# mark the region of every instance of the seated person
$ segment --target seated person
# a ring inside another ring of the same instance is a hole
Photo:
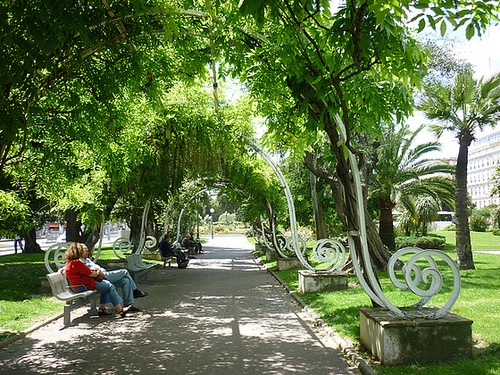
[[[202,246],[201,242],[199,241],[199,237],[196,241],[195,238],[193,235],[193,233],[190,233],[191,238],[192,240],[192,244],[195,248],[196,250],[196,254],[198,254],[203,253]]]
[[[196,248],[194,245],[194,241],[192,239],[190,234],[187,234],[181,241],[181,246],[187,249],[188,249],[188,256],[191,258],[195,258],[195,254]]]
[[[92,270],[96,270],[100,272],[101,277],[104,278],[110,282],[116,287],[121,287],[124,301],[124,305],[128,307],[128,312],[138,312],[140,310],[134,306],[134,298],[144,297],[148,295],[148,294],[139,290],[129,272],[127,269],[123,269],[108,271],[95,263],[88,257],[89,254],[87,246],[83,245],[85,249],[83,257],[79,259]]]
[[[166,257],[175,256],[177,260],[178,268],[186,268],[189,261],[185,256],[180,250],[173,247],[170,243],[171,237],[167,234],[165,234],[162,240],[159,244],[159,249],[161,253],[162,257]]]
[[[86,246],[80,243],[74,243],[69,246],[65,253],[65,257],[67,261],[65,268],[61,270],[66,276],[70,284],[74,287],[77,292],[82,292],[86,290],[96,290],[100,291],[100,305],[98,311],[98,316],[108,315],[112,314],[106,309],[106,303],[111,302],[115,307],[117,314],[124,318],[129,308],[121,306],[123,301],[117,292],[113,284],[107,280],[98,281],[94,280],[100,275],[100,271],[95,270],[93,271],[79,260],[84,257]]]

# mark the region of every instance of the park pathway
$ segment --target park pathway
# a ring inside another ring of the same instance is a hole
[[[128,314],[124,319],[89,316],[86,307],[72,313],[75,323],[60,331],[61,319],[35,331],[24,339],[0,351],[0,374],[145,374],[214,374],[218,375],[263,374],[358,374],[357,370],[349,366],[331,340],[316,329],[313,323],[269,273],[260,267],[251,254],[252,246],[244,236],[217,236],[204,245],[205,252],[191,261],[187,269],[168,268],[151,272],[147,280],[141,282],[140,289],[149,293],[148,297],[136,300],[136,306],[142,309],[140,313]]]

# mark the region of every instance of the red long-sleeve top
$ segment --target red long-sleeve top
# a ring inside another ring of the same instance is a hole
[[[73,287],[77,288],[81,285],[83,285],[89,290],[96,290],[96,283],[94,279],[89,276],[93,271],[82,262],[78,259],[75,260],[70,260],[66,263],[65,270],[66,276],[69,281]]]

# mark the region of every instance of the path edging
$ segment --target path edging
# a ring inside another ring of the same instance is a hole
[[[24,338],[29,334],[42,327],[47,325],[60,318],[63,317],[64,313],[60,313],[51,317],[46,320],[36,324],[25,330],[17,333],[16,335],[9,337],[0,341],[0,349],[3,349],[16,342]]]
[[[295,292],[291,290],[285,282],[258,257],[254,257],[278,282],[307,313],[314,318],[315,322],[328,333],[337,346],[341,349],[345,356],[349,358],[358,368],[364,375],[376,375],[378,374],[363,358],[359,356],[355,349],[351,346],[325,323],[324,320],[319,317],[316,312],[305,303]]]

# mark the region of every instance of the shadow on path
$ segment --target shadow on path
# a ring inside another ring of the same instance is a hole
[[[124,319],[89,316],[84,308],[73,313],[75,323],[63,330],[59,330],[62,321],[57,321],[34,332],[25,339],[0,352],[0,374],[7,374],[251,374],[357,374],[356,370],[351,369],[328,337],[321,337],[310,320],[266,271],[261,269],[251,255],[252,246],[244,236],[218,236],[204,246],[205,252],[192,261],[187,269],[168,268],[150,273],[148,279],[140,284],[140,289],[148,292],[149,296],[135,301],[141,312],[127,315]]]

